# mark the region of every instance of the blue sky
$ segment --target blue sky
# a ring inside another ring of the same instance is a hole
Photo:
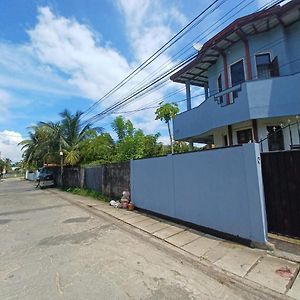
[[[58,113],[67,108],[73,112],[86,109],[113,87],[140,64],[213,1],[209,0],[65,0],[1,0],[0,5],[0,149],[2,157],[8,157],[14,160],[20,160],[20,151],[16,145],[27,136],[28,127],[40,121],[55,121],[59,119]],[[226,25],[238,17],[253,12],[264,3],[270,2],[266,0],[222,0],[223,4],[207,16],[203,22],[161,56],[115,94],[105,100],[92,112],[91,116],[126,96],[146,78],[147,78],[162,65],[173,66],[182,58],[174,56],[183,46],[187,46],[187,54],[196,53],[190,42],[202,33],[198,40],[203,43]],[[167,95],[183,87],[169,82],[167,85],[147,96],[139,98],[128,106],[121,108],[120,112],[126,112],[149,106],[155,106],[162,99],[169,101],[180,101],[185,95],[180,91],[169,99]],[[131,119],[137,128],[141,128],[147,133],[161,132],[161,141],[167,141],[164,124],[154,120],[154,108],[134,113],[125,113],[124,116]],[[105,127],[109,132],[112,119],[116,114],[102,119],[95,125]],[[204,99],[200,96],[193,99],[193,106],[197,105]],[[194,95],[201,93],[200,89],[192,91]],[[184,109],[184,104],[179,105]]]

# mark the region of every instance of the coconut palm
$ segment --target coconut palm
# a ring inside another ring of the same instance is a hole
[[[39,126],[33,126],[29,127],[30,131],[29,132],[29,138],[18,143],[23,147],[20,149],[24,150],[23,154],[23,158],[25,162],[29,165],[36,164],[46,163],[50,154],[49,144],[48,141],[52,139],[50,137],[51,133],[47,127],[38,125]]]
[[[75,165],[79,162],[81,158],[79,149],[80,145],[85,139],[89,137],[91,130],[90,124],[82,125],[80,119],[83,113],[78,110],[75,114],[71,114],[67,109],[60,113],[61,121],[56,123],[50,122],[41,122],[40,124],[49,128],[53,135],[53,147],[51,147],[58,155],[61,150],[64,154],[65,160],[64,158],[65,163],[71,165]],[[101,131],[101,128],[95,128],[92,130]]]

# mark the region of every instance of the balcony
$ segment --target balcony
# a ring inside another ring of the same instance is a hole
[[[292,115],[296,115],[300,113],[300,73],[296,73],[298,74],[261,80],[255,80],[242,83],[238,95],[233,104],[223,106],[218,103],[213,95],[198,106],[188,111],[183,112],[176,116],[173,123],[174,127],[174,139],[179,140],[197,139],[214,129],[252,119],[287,116]]]

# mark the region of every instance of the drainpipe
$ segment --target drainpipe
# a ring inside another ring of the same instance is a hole
[[[186,98],[187,110],[191,110],[191,97],[190,86],[190,82],[188,81],[187,80],[185,84],[186,88]],[[193,149],[193,142],[189,142],[189,151],[192,151]]]

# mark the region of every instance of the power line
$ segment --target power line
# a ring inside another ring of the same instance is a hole
[[[219,25],[204,36],[201,38],[203,39],[213,32],[215,30],[221,26],[226,22],[232,18],[252,3],[255,1],[251,0],[251,1],[247,3],[234,14],[227,18],[224,22],[220,24],[218,22],[228,15],[228,13],[226,14],[211,26],[210,25],[209,29],[213,26],[217,24],[219,24]],[[172,60],[169,59],[169,60],[152,73],[145,78],[140,84],[144,83],[147,79],[155,74],[156,74],[161,70],[163,66],[171,64],[168,62]],[[270,5],[274,6],[283,1],[273,0],[263,6],[256,11],[258,11],[263,9]],[[189,46],[189,44],[188,43],[185,47],[178,52],[176,54],[173,58],[177,57],[185,48]],[[208,29],[207,29],[199,35],[190,42],[193,42],[199,38],[202,34],[208,31]],[[241,4],[245,2],[244,0],[234,7],[234,10],[240,6]],[[215,10],[222,5],[226,1],[223,1],[223,2],[213,9],[213,11]],[[197,26],[203,19],[202,20],[198,20],[198,23],[194,24],[193,27]],[[189,49],[185,51],[179,56],[181,56],[189,50]],[[129,91],[131,92],[134,88]],[[93,106],[96,104],[98,103],[94,103]],[[229,11],[232,12],[233,10]],[[203,17],[204,18],[207,16]]]
[[[137,91],[133,94],[127,97],[122,99],[121,101],[117,102],[111,106],[107,108],[100,113],[87,120],[87,122],[96,122],[98,118],[103,118],[104,115],[107,114],[111,113],[114,109],[119,108],[120,105],[124,106],[126,102],[128,103],[132,102],[132,98],[135,97],[139,96],[140,92],[146,90],[144,89],[148,88],[152,86],[152,83],[150,83],[144,88],[139,91]],[[272,3],[273,5],[274,6],[283,1],[276,1],[274,5],[274,1],[270,1],[268,4]],[[161,79],[165,77],[164,75],[157,79]],[[157,81],[156,79],[154,83],[158,82]],[[131,101],[129,101],[130,99]]]
[[[155,52],[147,59],[140,65],[135,69],[120,82],[103,96],[84,112],[84,116],[86,114],[98,104],[108,97],[110,95],[126,84],[127,82],[141,71],[151,63],[158,57],[168,49],[176,42],[182,38],[189,31],[197,25],[193,24],[202,16],[212,8],[216,3],[220,1],[221,0],[216,0],[208,6],[203,10],[191,21],[185,26],[168,41]],[[222,0],[222,4],[226,2],[228,0]],[[191,27],[190,29],[188,28]]]
[[[143,88],[137,91],[133,94],[121,100],[107,108],[103,111],[101,113],[97,114],[83,123],[83,124],[95,122],[93,121],[100,116],[102,116],[121,106],[127,102],[132,101],[134,97],[135,97],[144,92],[145,94],[146,89],[147,89],[153,86],[156,87],[162,79],[164,79],[170,75],[172,73],[190,61],[191,61],[198,55],[193,55],[193,56],[177,65],[172,69],[156,79]],[[169,78],[167,78],[167,81],[169,81]]]

